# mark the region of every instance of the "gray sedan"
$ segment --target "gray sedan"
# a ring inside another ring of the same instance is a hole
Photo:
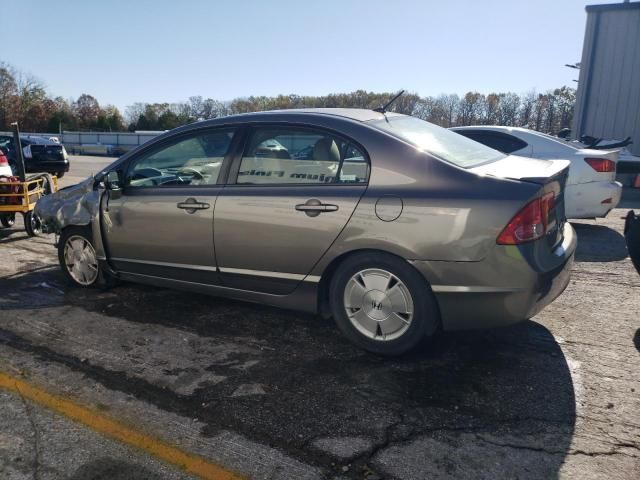
[[[303,310],[334,318],[343,335],[370,352],[388,355],[403,354],[437,331],[500,326],[530,318],[561,293],[567,285],[577,237],[565,218],[563,196],[569,162],[513,158],[457,134],[412,117],[368,110],[316,109],[245,114],[195,123],[170,131],[124,155],[97,176],[39,200],[36,211],[47,231],[59,233],[59,260],[65,276],[75,285],[87,287],[120,279]]]

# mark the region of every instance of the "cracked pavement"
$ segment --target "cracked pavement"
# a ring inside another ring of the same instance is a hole
[[[125,283],[110,290],[80,290],[64,285],[50,235],[29,240],[21,229],[0,230],[0,368],[51,391],[94,407],[130,425],[251,478],[307,479],[544,478],[640,478],[640,278],[627,257],[622,231],[624,209],[616,209],[604,220],[574,222],[580,240],[570,285],[561,297],[530,321],[504,329],[439,335],[410,356],[387,360],[360,351],[341,337],[332,323],[315,316],[222,299]],[[189,478],[186,474],[0,389],[0,478]]]

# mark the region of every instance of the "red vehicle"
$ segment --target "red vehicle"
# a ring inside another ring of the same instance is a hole
[[[12,170],[10,166],[6,155],[4,151],[0,148],[0,177],[7,176],[12,176],[13,174]]]

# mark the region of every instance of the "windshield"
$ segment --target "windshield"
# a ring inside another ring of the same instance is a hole
[[[461,135],[417,118],[408,116],[389,116],[382,120],[371,121],[370,124],[410,143],[422,150],[439,158],[464,168],[469,168],[484,163],[495,161],[506,157],[502,153]]]

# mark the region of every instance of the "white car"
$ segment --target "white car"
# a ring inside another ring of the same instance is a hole
[[[616,207],[621,198],[622,184],[615,181],[618,150],[588,149],[562,139],[524,128],[501,126],[470,126],[468,127],[455,127],[451,130],[507,154],[540,159],[563,159],[571,162],[565,193],[565,207],[566,217],[574,219],[585,218],[605,217],[609,211]]]

